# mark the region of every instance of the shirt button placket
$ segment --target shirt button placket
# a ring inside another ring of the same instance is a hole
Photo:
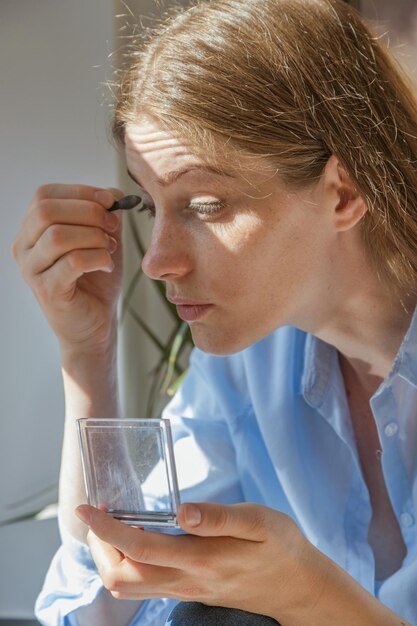
[[[414,517],[409,513],[405,512],[400,515],[400,520],[401,524],[404,528],[408,528],[412,526],[414,523]]]
[[[392,421],[387,424],[384,429],[384,432],[387,437],[392,437],[397,434],[399,428],[398,425],[395,421]]]

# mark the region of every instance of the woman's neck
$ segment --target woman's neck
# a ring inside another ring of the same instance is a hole
[[[360,271],[347,273],[334,282],[337,287],[327,291],[331,294],[341,294],[317,302],[319,314],[306,330],[335,347],[354,370],[359,379],[368,387],[373,387],[378,379],[382,380],[387,376],[409,326],[417,303],[417,294],[394,293],[375,277],[373,272],[362,265]]]
[[[405,309],[400,301],[388,301],[384,308],[381,301],[373,304],[365,302],[363,307],[354,307],[352,311],[341,311],[333,321],[323,331],[320,338],[336,347],[339,352],[341,363],[350,368],[356,377],[358,383],[367,393],[370,398],[384,379],[388,376],[396,356],[409,326],[415,305],[415,298]]]

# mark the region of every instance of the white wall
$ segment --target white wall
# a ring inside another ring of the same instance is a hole
[[[117,186],[116,152],[108,144],[105,131],[102,83],[110,70],[108,55],[112,48],[112,0],[29,0],[0,0],[0,186],[1,190],[0,277],[0,521],[40,506],[50,499],[45,496],[29,502],[30,495],[57,481],[64,410],[57,345],[30,290],[22,280],[10,254],[10,247],[35,188],[41,183],[55,181]],[[35,596],[45,573],[46,564],[58,543],[56,528],[48,522],[30,522],[0,529],[0,617],[30,617]],[[23,502],[12,510],[10,505],[17,501]]]

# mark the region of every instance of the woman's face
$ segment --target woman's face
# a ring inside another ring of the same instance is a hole
[[[328,212],[322,210],[322,184],[301,192],[289,192],[280,181],[273,166],[255,159],[224,153],[222,160],[216,157],[216,164],[206,162],[192,147],[181,141],[150,118],[143,118],[136,125],[128,125],[126,135],[126,154],[129,173],[148,194],[154,222],[150,244],[142,264],[144,272],[151,278],[165,282],[167,298],[177,304],[179,316],[189,322],[195,344],[203,350],[215,354],[229,354],[240,350],[264,337],[278,327],[288,324],[301,327],[313,304],[322,292],[328,270],[334,236]]]

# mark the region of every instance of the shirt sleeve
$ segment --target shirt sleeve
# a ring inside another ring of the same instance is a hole
[[[75,623],[71,618],[71,613],[81,606],[91,604],[97,597],[103,586],[96,569],[88,547],[71,536],[60,524],[60,529],[62,544],[52,560],[44,582],[43,588],[37,599],[35,607],[35,614],[40,623],[49,626],[71,626]]]
[[[62,544],[52,561],[46,577],[43,589],[37,600],[35,608],[35,614],[40,623],[46,626],[78,626],[77,609],[92,604],[103,590],[103,584],[99,576],[88,547],[71,536],[61,525],[60,528],[62,540]],[[178,601],[171,599],[152,599],[143,602],[138,612],[128,626],[163,626]]]
[[[171,421],[178,480],[182,502],[191,501],[216,501],[222,503],[235,503],[244,500],[235,463],[235,452],[225,414],[226,405],[222,406],[222,396],[230,404],[230,395],[235,393],[221,359],[209,356],[194,350],[189,370],[181,388],[162,414]],[[35,613],[38,620],[46,626],[78,626],[75,613],[80,607],[93,604],[104,587],[87,546],[69,535],[61,525],[60,529],[62,544],[51,563],[41,592],[36,602]],[[176,600],[160,599],[145,600],[129,626],[164,626],[167,618],[177,602]],[[231,402],[236,410],[241,410],[237,402]]]

